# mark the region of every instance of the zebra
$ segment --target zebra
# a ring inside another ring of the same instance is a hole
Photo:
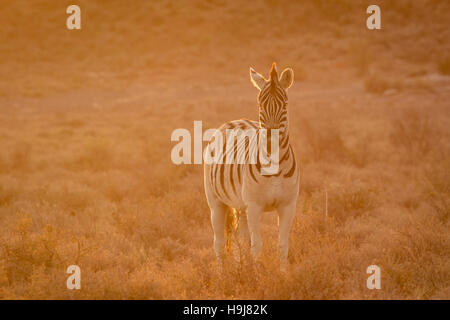
[[[267,80],[250,67],[250,79],[252,83],[259,91],[258,97],[259,117],[258,121],[251,121],[246,119],[236,120],[224,124],[215,132],[223,135],[236,130],[255,130],[258,136],[265,131],[267,136],[271,136],[272,129],[278,129],[279,139],[279,151],[278,172],[270,175],[263,175],[260,156],[254,164],[249,159],[249,149],[258,143],[257,139],[245,138],[240,140],[230,148],[238,153],[245,152],[245,163],[222,163],[218,161],[204,164],[204,184],[206,197],[211,213],[211,221],[214,234],[214,249],[220,267],[222,267],[225,250],[231,246],[230,237],[233,231],[233,226],[238,229],[238,233],[250,243],[250,251],[254,261],[259,259],[262,249],[262,241],[260,231],[260,216],[263,211],[278,210],[280,267],[286,270],[289,242],[289,234],[296,211],[296,204],[299,192],[299,171],[293,149],[290,143],[288,128],[287,91],[293,83],[294,74],[292,68],[286,68],[278,78],[276,64],[273,63],[270,72],[270,78]],[[215,138],[209,141],[205,152],[213,154],[210,147]],[[225,156],[228,151],[224,147],[221,156]],[[237,228],[235,220],[239,221]]]

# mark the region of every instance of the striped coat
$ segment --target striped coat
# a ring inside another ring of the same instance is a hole
[[[211,211],[211,219],[214,232],[214,245],[217,257],[221,265],[225,246],[227,221],[231,221],[229,216],[234,212],[240,214],[240,219],[241,234],[249,234],[251,242],[251,252],[255,259],[259,257],[262,246],[262,242],[260,234],[260,216],[263,211],[277,210],[279,215],[279,244],[282,266],[286,265],[289,233],[294,215],[299,186],[299,172],[293,149],[290,143],[287,106],[287,97],[286,90],[291,86],[293,79],[293,73],[292,69],[286,69],[278,79],[275,63],[270,71],[270,80],[266,79],[252,69],[250,70],[251,80],[255,87],[259,89],[258,101],[259,107],[259,121],[237,120],[226,123],[220,127],[206,149],[206,153],[212,157],[216,157],[212,163],[204,163],[204,180],[206,197]],[[268,164],[268,158],[272,156],[272,161]],[[272,168],[268,175],[268,167]]]

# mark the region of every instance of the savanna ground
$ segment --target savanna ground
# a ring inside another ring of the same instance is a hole
[[[449,226],[450,178],[450,25],[450,2],[443,1],[292,1],[86,1],[5,1],[0,2],[0,60],[0,299],[230,299],[234,298],[253,299],[450,299],[450,239]],[[301,191],[292,232],[288,271],[283,275],[278,271],[276,213],[263,214],[264,249],[260,267],[253,269],[248,261],[232,263],[220,278],[212,246],[213,236],[202,181],[201,165],[172,165],[170,133],[177,128],[192,129],[194,120],[202,120],[204,129],[216,127],[226,121],[244,117],[256,120],[256,91],[249,82],[249,65],[266,76],[272,62],[277,61],[279,70],[290,65],[295,71],[295,83],[289,91],[291,139],[301,164]],[[82,8],[82,31],[70,31],[65,28],[66,7],[76,2]],[[373,2],[382,7],[382,30],[367,31],[365,10]],[[81,266],[82,290],[67,290],[65,269],[72,264]],[[381,268],[381,290],[366,289],[366,268],[373,263]],[[325,190],[328,194],[328,216],[325,216]]]

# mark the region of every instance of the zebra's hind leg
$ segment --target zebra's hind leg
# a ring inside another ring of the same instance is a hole
[[[250,237],[249,233],[247,215],[246,208],[240,208],[238,212],[238,227],[237,232],[239,237],[245,245],[250,245]]]

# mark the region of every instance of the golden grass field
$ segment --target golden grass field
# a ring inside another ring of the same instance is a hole
[[[447,0],[411,1],[264,0],[252,1],[199,0],[185,1],[92,1],[5,0],[0,3],[0,60],[0,299],[450,299],[450,243],[449,220],[450,194],[450,4]],[[292,66],[296,79],[289,93],[291,139],[301,166],[301,186],[296,217],[291,234],[288,272],[278,272],[276,213],[263,213],[263,258],[255,270],[249,261],[230,264],[221,276],[215,260],[209,212],[203,189],[202,165],[172,165],[170,133],[177,128],[193,129],[193,120],[202,120],[204,129],[217,127],[226,121],[242,118],[257,119],[256,90],[250,83],[248,72],[250,65],[266,76],[273,60],[280,69]],[[366,28],[366,7],[373,2],[381,7],[382,29],[371,31]],[[78,3],[82,11],[82,30],[66,30],[67,5]],[[66,289],[66,268],[73,263],[81,267],[81,290]],[[373,263],[381,268],[381,290],[368,290],[366,268]],[[325,216],[325,190],[328,194],[328,216]]]

